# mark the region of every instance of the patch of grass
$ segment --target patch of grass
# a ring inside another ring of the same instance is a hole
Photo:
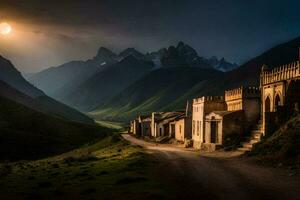
[[[69,152],[56,156],[34,161],[26,161],[2,164],[10,166],[8,174],[0,178],[0,199],[74,199],[75,196],[81,199],[153,199],[151,196],[147,195],[149,190],[159,194],[163,193],[161,185],[156,182],[151,176],[150,171],[150,163],[147,158],[147,155],[143,153],[143,149],[132,145],[121,139],[118,134],[114,134],[95,143],[87,145]]]

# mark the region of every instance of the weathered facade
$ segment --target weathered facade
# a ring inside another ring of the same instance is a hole
[[[198,98],[193,100],[193,105],[192,126],[192,134],[193,144],[194,148],[200,149],[202,143],[205,143],[205,139],[204,135],[205,131],[205,116],[209,113],[213,111],[218,111],[226,110],[226,105],[223,97],[221,96],[211,96],[209,97],[204,97]]]
[[[184,142],[187,140],[193,139],[192,138],[192,120],[191,116],[184,116],[186,115],[178,117],[175,121],[175,138],[177,141]]]
[[[206,114],[205,121],[205,141],[202,145],[202,149],[209,151],[214,151],[219,147],[220,147],[224,144],[224,140],[226,136],[234,134],[243,134],[244,130],[244,128],[245,114],[243,110],[239,110],[237,111],[214,111],[207,115]]]
[[[174,130],[171,125],[171,129],[170,127],[170,123],[172,124],[177,117],[185,113],[183,112],[179,112],[154,112],[152,113],[151,126],[151,136],[156,138],[159,137],[169,136],[170,137],[173,135],[175,135]]]
[[[292,114],[289,112],[293,112],[293,110],[298,110],[299,103],[300,97],[300,66],[299,61],[297,61],[275,68],[272,70],[268,70],[268,67],[264,65],[262,68],[260,80],[261,94],[262,116],[263,130],[265,134],[274,131],[275,126],[276,122],[276,115],[280,109],[284,109],[285,114]]]
[[[227,111],[236,111],[243,110],[245,113],[245,119],[249,125],[257,122],[260,116],[260,112],[261,108],[260,103],[260,91],[258,87],[241,87],[239,88],[225,91],[225,99],[227,107]]]

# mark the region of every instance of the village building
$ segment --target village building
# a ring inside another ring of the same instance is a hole
[[[260,95],[261,97],[260,91],[258,87],[238,87],[240,88],[225,91],[225,100],[227,107],[227,111],[236,111],[243,110],[245,114],[245,119],[249,125],[255,123],[255,125],[258,121],[260,117],[261,106],[260,105]]]
[[[265,64],[262,68],[260,80],[261,93],[262,97],[261,99],[262,109],[262,125],[264,134],[268,134],[273,132],[280,124],[280,119],[284,118],[291,115],[296,111],[299,111],[300,95],[300,66],[299,61],[297,61],[272,69],[274,70],[269,70]],[[284,116],[277,116],[282,115]]]
[[[205,116],[211,112],[214,111],[222,111],[226,110],[226,105],[224,99],[224,97],[220,96],[208,96],[204,97],[193,99],[192,110],[193,113],[192,118],[192,133],[193,147],[199,149],[201,148],[202,143],[205,143],[205,135],[204,137],[205,129]]]
[[[154,112],[152,113],[151,124],[151,137],[157,138],[160,137],[171,137],[175,135],[175,124],[174,122],[177,117],[183,115],[184,113],[185,112],[178,111],[176,112]]]
[[[140,136],[141,132],[141,128],[139,120],[139,118],[135,118],[137,119],[132,120],[130,124],[130,133],[131,133],[137,136]]]
[[[213,151],[220,147],[224,144],[224,140],[227,136],[239,134],[242,135],[251,130],[253,124],[256,124],[259,119],[260,115],[260,90],[256,87],[241,87],[239,88],[225,91],[225,100],[227,107],[227,111],[213,111],[205,116],[205,132],[204,141],[202,145],[202,149]]]
[[[131,121],[130,124],[129,133],[136,135],[138,137],[147,137],[151,136],[151,116],[139,116],[139,117]]]
[[[151,135],[151,119],[152,119],[150,115],[148,116],[139,116],[140,130],[140,136],[143,137],[150,137]]]
[[[192,105],[188,102],[187,102],[185,115],[183,114],[177,117],[173,123],[175,124],[175,139],[180,142],[184,142],[192,139]]]
[[[223,145],[226,137],[227,136],[234,134],[243,134],[244,130],[244,123],[245,117],[244,112],[243,110],[239,110],[237,111],[214,111],[207,115],[206,114],[205,121],[205,139],[203,144],[202,145],[202,149],[208,151],[214,151]]]

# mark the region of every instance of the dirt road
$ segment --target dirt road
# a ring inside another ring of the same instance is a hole
[[[293,200],[300,199],[300,180],[299,176],[289,176],[288,172],[281,170],[258,165],[245,159],[237,158],[219,158],[203,156],[200,152],[195,152],[165,144],[155,144],[146,142],[135,138],[124,133],[123,138],[134,144],[144,147],[148,153],[152,154],[156,161],[155,167],[158,174],[162,181],[169,185],[173,188],[170,195],[176,199],[228,199],[226,200],[235,199],[245,200],[250,199],[254,200],[260,199],[264,200],[285,199]]]

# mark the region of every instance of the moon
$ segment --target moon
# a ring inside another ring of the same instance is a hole
[[[9,35],[11,33],[12,29],[12,28],[8,23],[4,22],[2,23],[0,23],[0,34],[3,35]]]

